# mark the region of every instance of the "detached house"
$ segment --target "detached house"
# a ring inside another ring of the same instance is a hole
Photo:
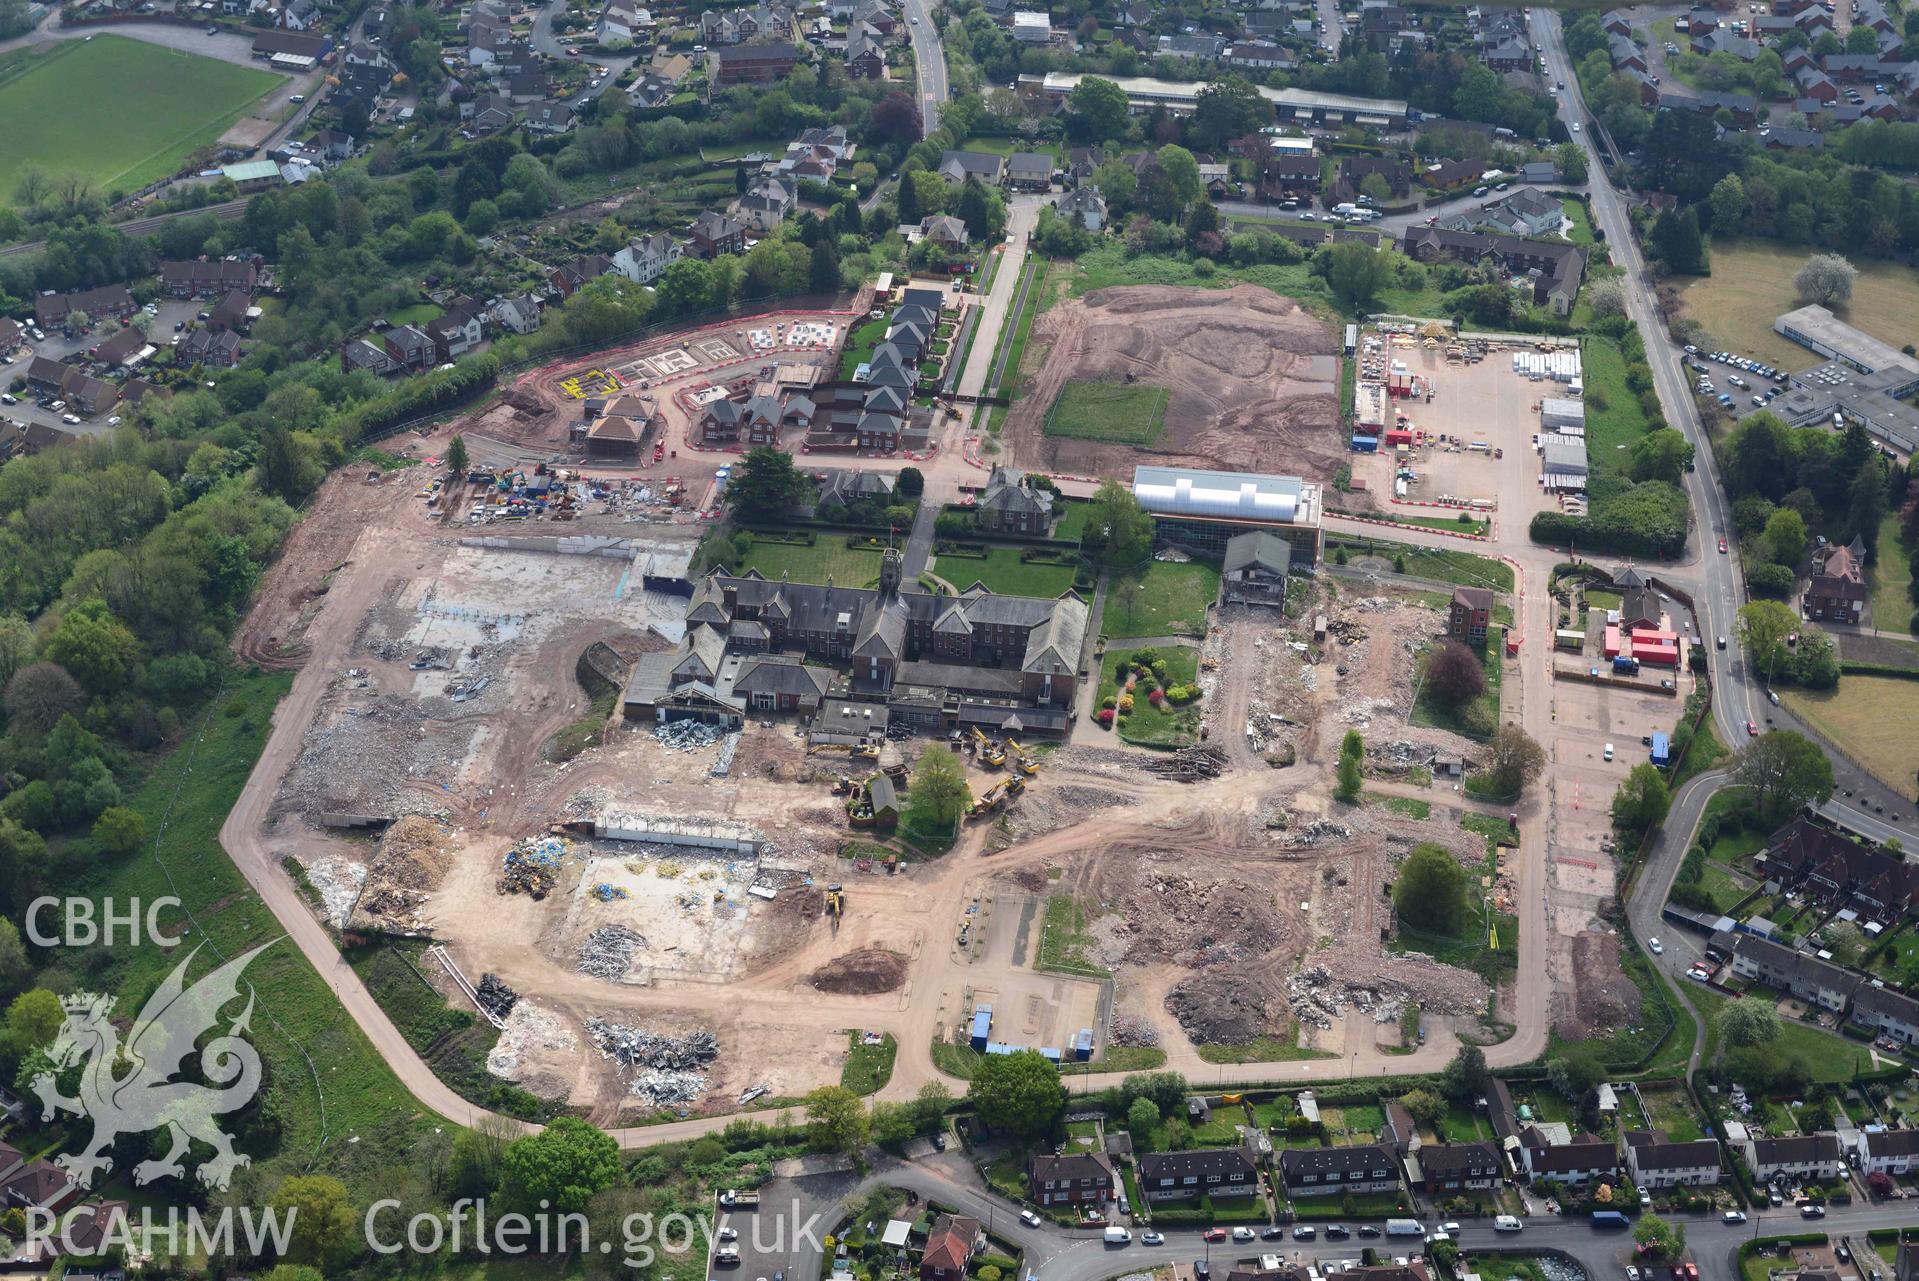
[[[1347,1147],[1324,1147],[1305,1149],[1286,1149],[1279,1154],[1280,1172],[1288,1193],[1295,1197],[1395,1191],[1400,1186],[1398,1157],[1382,1143]]]
[[[1683,1186],[1712,1186],[1720,1181],[1721,1169],[1718,1143],[1710,1139],[1681,1142],[1671,1142],[1662,1131],[1627,1131],[1624,1137],[1627,1168],[1636,1187],[1652,1190]]]
[[[1142,1195],[1153,1203],[1197,1198],[1202,1195],[1215,1198],[1249,1197],[1256,1194],[1259,1185],[1257,1167],[1246,1149],[1236,1147],[1142,1154],[1135,1158]]]
[[[483,305],[471,298],[461,298],[448,305],[440,316],[427,323],[425,330],[434,345],[437,361],[442,362],[454,360],[479,346],[485,338]]]
[[[769,233],[776,230],[786,217],[792,213],[798,201],[795,188],[779,178],[761,177],[736,201],[735,210],[742,221],[761,233]]]
[[[1487,588],[1456,587],[1450,601],[1447,631],[1448,635],[1474,648],[1483,648],[1490,628],[1493,599],[1493,592]]]
[[[1112,1165],[1105,1153],[1088,1151],[1034,1157],[1029,1165],[1028,1188],[1030,1198],[1039,1205],[1100,1205],[1115,1198],[1116,1179]]]
[[[746,227],[738,220],[707,210],[696,217],[689,228],[685,249],[696,257],[710,260],[724,254],[736,254],[744,251]]]
[[[977,525],[984,531],[997,534],[1012,533],[1043,537],[1050,529],[1053,512],[1054,494],[1034,486],[1023,471],[996,463],[975,508]]]
[[[1863,575],[1864,543],[1857,535],[1851,545],[1829,544],[1815,553],[1812,564],[1812,575],[1803,599],[1804,614],[1810,619],[1857,623],[1862,620],[1864,604],[1869,594]]]
[[[1055,200],[1054,207],[1060,217],[1089,231],[1096,232],[1103,229],[1107,218],[1107,204],[1096,186],[1078,186]]]
[[[656,283],[670,265],[682,258],[682,247],[680,242],[666,233],[656,233],[632,241],[612,256],[614,268],[635,283],[646,285]]]

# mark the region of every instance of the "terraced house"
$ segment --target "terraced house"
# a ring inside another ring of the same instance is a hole
[[[1720,1182],[1721,1170],[1718,1143],[1710,1139],[1673,1142],[1662,1131],[1627,1131],[1623,1138],[1626,1161],[1634,1185],[1642,1189],[1655,1190],[1681,1186],[1710,1186]]]
[[[1032,1159],[1028,1174],[1029,1197],[1041,1206],[1070,1205],[1099,1205],[1114,1199],[1116,1182],[1112,1165],[1103,1152],[1067,1152],[1056,1155],[1038,1155]]]

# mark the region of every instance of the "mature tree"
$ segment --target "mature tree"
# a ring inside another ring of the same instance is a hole
[[[1159,147],[1155,155],[1158,167],[1170,185],[1178,209],[1182,211],[1202,196],[1203,190],[1196,158],[1185,148],[1172,143]]]
[[[1626,315],[1628,297],[1625,279],[1620,276],[1606,276],[1592,281],[1585,289],[1586,301],[1596,319]]]
[[[1068,96],[1066,123],[1067,131],[1075,140],[1087,143],[1101,143],[1126,136],[1129,120],[1129,104],[1125,93],[1115,81],[1100,76],[1086,75]]]
[[[446,470],[451,476],[462,477],[468,469],[469,461],[468,449],[462,435],[456,434],[449,443],[445,455]]]
[[[1489,770],[1495,785],[1502,794],[1514,794],[1522,791],[1542,770],[1546,760],[1544,749],[1516,723],[1508,722],[1500,725],[1492,740]]]
[[[145,820],[138,811],[120,806],[113,806],[104,810],[95,821],[92,831],[93,842],[101,853],[113,858],[123,858],[140,850],[148,840],[148,829]]]
[[[1879,527],[1888,509],[1886,471],[1877,456],[1870,456],[1859,464],[1848,492],[1848,528],[1863,540],[1871,554],[1877,554]]]
[[[1549,1060],[1547,1067],[1549,1081],[1560,1094],[1577,1106],[1607,1075],[1605,1065],[1589,1041],[1571,1045],[1565,1054]]]
[[[830,236],[821,236],[811,250],[809,266],[809,288],[816,293],[836,293],[842,286],[841,264],[836,241]]]
[[[1802,304],[1816,304],[1831,307],[1843,307],[1850,302],[1858,273],[1856,268],[1842,255],[1834,253],[1820,253],[1810,257],[1793,277],[1798,299]]]
[[[965,223],[970,240],[991,244],[999,240],[1005,229],[1006,217],[1004,202],[998,189],[985,187],[977,178],[969,177],[961,188],[952,212]]]
[[[1120,1104],[1128,1109],[1134,1100],[1143,1098],[1152,1101],[1160,1116],[1172,1116],[1182,1109],[1189,1094],[1188,1082],[1182,1073],[1175,1071],[1130,1074],[1122,1080],[1120,1088]]]
[[[1336,768],[1336,783],[1334,791],[1335,798],[1346,803],[1357,803],[1363,784],[1363,775],[1359,758],[1346,756],[1341,756]]]
[[[1446,1100],[1433,1090],[1421,1087],[1411,1090],[1402,1095],[1399,1101],[1418,1124],[1428,1128],[1437,1128],[1444,1118],[1447,1110]]]
[[[103,600],[96,598],[84,601],[70,609],[44,645],[45,656],[65,669],[93,694],[109,694],[123,689],[140,663],[140,643],[130,630],[115,617]]]
[[[919,108],[913,96],[901,90],[892,90],[876,100],[869,113],[868,139],[883,141],[910,141],[919,139],[922,131],[922,120]]]
[[[865,1147],[870,1131],[871,1122],[863,1100],[852,1090],[842,1085],[828,1085],[817,1088],[807,1095],[805,1100],[809,1128],[813,1144],[822,1150],[856,1154]]]
[[[981,1120],[996,1133],[1015,1139],[1036,1136],[1050,1130],[1064,1108],[1065,1096],[1057,1067],[1035,1049],[1012,1054],[986,1056],[976,1067],[967,1093]]]
[[[1643,762],[1634,766],[1616,792],[1612,804],[1612,818],[1616,827],[1636,839],[1662,822],[1670,808],[1670,793],[1660,769],[1648,763]]]
[[[1555,162],[1564,181],[1575,185],[1585,183],[1589,175],[1589,160],[1586,152],[1576,143],[1568,142],[1559,145],[1554,152]]]
[[[1755,601],[1739,608],[1736,618],[1735,631],[1753,663],[1765,673],[1766,684],[1770,685],[1779,664],[1788,657],[1787,637],[1798,630],[1800,621],[1789,607],[1777,601]]]
[[[1727,1045],[1738,1047],[1767,1045],[1779,1036],[1782,1024],[1773,1003],[1754,997],[1746,997],[1724,1005],[1718,1016],[1720,1035]]]
[[[1866,24],[1859,24],[1850,29],[1845,38],[1845,49],[1848,54],[1873,54],[1878,52],[1878,32]]]
[[[1449,638],[1440,642],[1427,659],[1424,676],[1427,686],[1442,705],[1456,709],[1483,695],[1487,687],[1484,667],[1478,655],[1458,640]]]
[[[1141,506],[1129,488],[1115,480],[1107,479],[1095,491],[1081,537],[1082,548],[1108,566],[1128,567],[1142,565],[1151,555],[1154,526],[1152,518]]]
[[[1712,216],[1712,228],[1716,233],[1729,234],[1736,232],[1743,222],[1747,212],[1747,197],[1744,185],[1737,174],[1726,174],[1712,189],[1709,200]]]
[[[1467,877],[1464,869],[1447,849],[1434,843],[1422,843],[1416,846],[1401,865],[1393,887],[1394,904],[1401,920],[1417,928],[1439,934],[1456,934],[1465,928],[1470,908],[1467,899]]]
[[[623,1174],[618,1147],[613,1138],[581,1119],[560,1116],[541,1131],[513,1140],[502,1154],[502,1189],[508,1200],[523,1213],[538,1210],[543,1200],[557,1212],[584,1212],[587,1202],[596,1194],[619,1182]]]
[[[31,964],[19,931],[11,920],[0,916],[0,990],[9,992],[17,988],[30,972]]]
[[[1805,519],[1796,509],[1781,506],[1769,519],[1765,531],[1764,538],[1768,554],[1773,562],[1789,568],[1796,568],[1805,555],[1808,539]]]
[[[6,1029],[20,1047],[30,1049],[44,1047],[56,1037],[64,1021],[64,1012],[58,997],[48,989],[36,988],[14,998],[7,1008]]]
[[[923,494],[925,485],[923,473],[916,467],[908,466],[902,468],[896,477],[895,492],[902,497],[917,498]]]
[[[1658,1215],[1648,1213],[1642,1215],[1634,1226],[1633,1235],[1635,1242],[1642,1247],[1647,1255],[1654,1258],[1679,1258],[1685,1251],[1686,1233],[1683,1225],[1669,1223]]]
[[[62,667],[52,662],[43,661],[30,664],[17,671],[8,682],[5,691],[5,707],[11,723],[40,731],[50,730],[62,717],[77,712],[85,706],[85,696],[72,676]]]
[[[940,1081],[936,1079],[928,1081],[922,1085],[909,1105],[918,1130],[925,1132],[940,1128],[946,1110],[953,1100],[950,1090]]]
[[[934,743],[923,749],[913,773],[906,802],[906,821],[911,828],[933,837],[950,836],[972,798],[964,770],[956,754],[942,743]]]
[[[1190,125],[1192,142],[1209,151],[1223,151],[1230,142],[1253,133],[1274,119],[1274,108],[1261,97],[1256,87],[1243,76],[1228,74],[1205,85],[1199,92]]]
[[[737,517],[749,520],[756,516],[778,517],[805,499],[811,493],[811,482],[795,468],[791,454],[766,446],[758,446],[748,451],[743,460],[735,465],[725,496]]]
[[[1156,1129],[1161,1119],[1158,1107],[1151,1099],[1142,1097],[1134,1100],[1127,1112],[1127,1128],[1137,1145],[1145,1143]]]
[[[1472,1099],[1483,1093],[1492,1079],[1483,1050],[1471,1044],[1464,1044],[1441,1075],[1440,1086],[1449,1097],[1456,1099]]]
[[[1357,241],[1346,241],[1320,249],[1316,255],[1315,266],[1320,269],[1335,300],[1344,313],[1355,313],[1366,310],[1389,277],[1391,268],[1387,258],[1370,245]]]
[[[35,644],[31,626],[26,619],[15,613],[0,613],[0,689],[4,689],[14,676],[32,660]]]
[[[1694,206],[1686,206],[1679,209],[1669,208],[1661,212],[1654,221],[1648,237],[1648,245],[1671,274],[1697,274],[1705,268],[1705,248]]]
[[[344,1184],[328,1175],[302,1175],[285,1178],[269,1199],[269,1205],[291,1223],[284,1257],[290,1263],[324,1268],[328,1264],[357,1254],[358,1226],[352,1201]]]
[[[1693,460],[1695,448],[1680,431],[1667,427],[1647,433],[1634,442],[1631,451],[1631,474],[1634,481],[1660,480],[1676,485],[1682,484],[1685,469]]]
[[[1780,819],[1808,803],[1822,804],[1831,798],[1835,785],[1831,762],[1819,745],[1795,731],[1772,731],[1750,740],[1734,757],[1730,767],[1732,783],[1749,788],[1760,812],[1768,821]]]

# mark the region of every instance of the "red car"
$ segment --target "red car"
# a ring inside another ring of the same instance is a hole
[[[1755,722],[1749,719],[1746,723],[1746,731],[1749,737],[1754,737],[1758,736],[1758,730]]]
[[[1222,1227],[1214,1227],[1204,1230],[1203,1239],[1209,1242],[1222,1242],[1227,1240],[1227,1230]]]
[[[580,52],[577,47],[570,47],[566,50],[567,56],[574,57],[580,57]]]
[[[1727,554],[1728,550],[1727,541],[1723,538],[1718,539],[1718,550],[1720,554]]]

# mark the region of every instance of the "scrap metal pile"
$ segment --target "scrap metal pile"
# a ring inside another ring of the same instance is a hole
[[[518,1000],[518,994],[508,986],[494,973],[488,972],[482,978],[476,989],[476,1001],[484,1011],[500,1019],[505,1019],[511,1012]]]
[[[712,746],[726,736],[726,732],[719,727],[692,720],[679,720],[658,725],[655,730],[655,736],[662,746],[674,751],[690,751]]]
[[[645,937],[621,924],[595,928],[582,941],[576,967],[583,974],[603,979],[617,981],[625,975],[635,953],[646,945]]]
[[[705,1093],[709,1080],[702,1069],[719,1055],[719,1044],[711,1032],[699,1028],[677,1037],[612,1023],[594,1016],[585,1021],[586,1030],[603,1057],[616,1062],[631,1094],[659,1106],[694,1102]]]

